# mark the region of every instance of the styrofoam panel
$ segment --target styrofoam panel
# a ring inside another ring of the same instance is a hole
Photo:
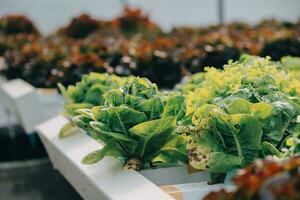
[[[231,185],[218,184],[208,185],[207,182],[199,182],[195,183],[182,184],[172,185],[166,185],[159,187],[166,192],[175,199],[178,200],[200,200],[205,197],[205,196],[211,192],[215,191],[219,191],[220,189],[224,189],[228,191],[232,191],[235,190],[235,187]]]
[[[62,95],[58,93],[57,89],[39,89],[35,88],[26,82],[19,79],[3,82],[0,88],[0,127],[17,124],[21,125],[27,133],[31,133],[36,125],[62,112],[63,108],[63,99]]]
[[[40,123],[44,120],[42,113],[41,105],[35,90],[31,85],[20,79],[16,79],[14,80],[8,81],[0,85],[0,98],[3,103],[4,109],[6,110],[5,114],[9,114],[9,118],[17,118],[17,123],[21,125],[27,133],[32,133],[36,125]]]
[[[63,96],[59,93],[58,93],[57,89],[36,89],[39,100],[41,103],[42,107],[42,111],[44,119],[44,121],[53,117],[57,115],[62,112],[63,112],[63,104],[64,100]]]
[[[9,125],[9,122],[10,124],[8,117],[7,119],[7,114],[5,112],[4,102],[0,99],[0,127],[5,127]],[[16,120],[13,121],[16,122]]]
[[[148,179],[157,185],[162,185],[177,184],[192,183],[197,182],[206,181],[210,180],[210,176],[209,172],[203,171],[190,174],[188,171],[186,166],[179,166],[181,167],[160,168],[156,169],[142,170],[139,172]]]
[[[81,159],[90,152],[101,148],[101,144],[93,140],[85,134],[79,131],[77,134],[63,140],[59,140],[57,136],[60,130],[68,121],[63,116],[58,116],[36,127],[36,130],[45,146],[52,162],[54,165],[66,178],[81,195],[85,199],[91,200],[104,199],[129,200],[137,199],[142,200],[144,199],[149,200],[157,199],[168,200],[172,199],[170,196],[161,190],[156,185],[134,170],[121,170],[122,165],[120,161],[108,157],[93,165],[84,165],[81,163]]]
[[[13,124],[16,123],[16,119],[9,119],[8,120],[7,115],[5,111],[4,101],[0,98],[0,127],[5,127]],[[6,82],[6,79],[5,81],[4,77],[0,76],[0,86]],[[1,67],[1,61],[2,61],[0,56],[0,69]]]

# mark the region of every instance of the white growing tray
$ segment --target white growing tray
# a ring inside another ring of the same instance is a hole
[[[38,99],[37,94],[34,87],[24,81],[20,79],[16,79],[14,80],[8,81],[0,85],[0,97],[1,103],[4,107],[5,112],[4,114],[8,120],[8,124],[11,125],[14,123],[21,124],[26,132],[30,133],[34,130],[34,126],[43,121],[42,114],[42,107]]]
[[[1,82],[0,80],[0,127],[13,125],[17,124],[22,126],[26,132],[30,134],[34,131],[35,126],[52,117],[57,115],[62,108],[62,103],[63,99],[61,95],[54,89],[38,89],[34,87],[28,83],[20,79],[9,80],[11,81]]]
[[[0,127],[3,127],[7,125],[8,120],[6,116],[4,103],[3,103],[1,99],[0,100]],[[6,81],[0,74],[0,86],[6,82]],[[1,68],[1,56],[0,58],[0,70]]]
[[[179,167],[143,170],[139,172],[132,170],[122,170],[122,163],[116,159],[108,157],[93,165],[83,165],[81,162],[82,158],[92,151],[100,149],[104,146],[97,142],[81,131],[79,129],[76,134],[61,140],[58,138],[59,130],[69,121],[62,116],[57,116],[36,127],[36,130],[45,146],[52,162],[55,168],[59,170],[63,176],[67,179],[84,199],[93,200],[105,199],[128,200],[132,200],[136,199],[141,200],[145,199],[154,200],[175,199],[162,190],[159,186],[166,185],[172,185],[183,193],[177,199],[198,200],[210,191],[223,187],[222,184],[210,186],[205,183],[209,178],[208,172],[200,172],[188,174],[186,167]]]

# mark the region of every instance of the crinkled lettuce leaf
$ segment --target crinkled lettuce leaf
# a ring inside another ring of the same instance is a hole
[[[124,78],[118,77],[114,75],[103,74],[97,73],[91,73],[87,75],[83,75],[82,80],[75,85],[71,85],[66,88],[61,84],[57,84],[59,88],[66,100],[65,105],[65,114],[72,117],[76,115],[76,110],[83,108],[91,108],[92,106],[103,105],[105,101],[103,95],[108,91],[112,89],[117,88],[124,83]]]

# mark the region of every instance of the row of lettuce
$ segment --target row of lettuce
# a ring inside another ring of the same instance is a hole
[[[47,36],[41,35],[34,24],[27,18],[23,16],[4,16],[0,18],[0,62],[5,64],[0,66],[0,74],[8,79],[21,78],[36,87],[55,88],[58,82],[66,86],[80,81],[82,75],[92,72],[115,74],[119,76],[126,76],[131,75],[145,77],[154,82],[161,88],[173,88],[175,84],[179,83],[182,77],[191,74],[204,71],[204,66],[213,66],[220,69],[230,59],[237,60],[242,53],[264,56],[270,55],[273,60],[279,60],[285,55],[300,56],[300,22],[288,22],[272,20],[266,20],[254,25],[236,22],[205,27],[175,27],[171,32],[165,32],[143,12],[139,9],[125,7],[123,13],[113,19],[105,20],[99,19],[83,14],[72,19],[70,23]]]
[[[280,159],[297,154],[300,149],[299,137],[300,131],[299,117],[300,111],[300,80],[296,68],[300,66],[299,58],[287,57],[280,62],[273,62],[268,58],[264,58],[244,55],[236,62],[231,61],[221,70],[214,68],[206,68],[205,72],[196,74],[188,78],[185,82],[178,85],[174,91],[159,91],[156,85],[145,78],[135,77],[120,77],[113,75],[93,73],[83,76],[82,80],[75,85],[65,88],[60,84],[61,90],[66,99],[65,113],[75,125],[82,129],[94,139],[105,144],[104,148],[98,150],[88,155],[83,159],[83,163],[90,164],[100,161],[104,156],[112,156],[124,161],[124,168],[132,168],[137,170],[152,167],[163,167],[190,164],[194,169],[210,171],[214,182],[224,178],[224,174],[251,164],[255,159],[271,155]],[[60,133],[60,137],[68,136],[71,125],[67,125]],[[290,69],[288,72],[281,69]]]

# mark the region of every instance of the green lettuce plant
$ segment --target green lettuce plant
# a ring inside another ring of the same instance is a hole
[[[253,162],[256,158],[271,155],[281,158],[289,155],[282,150],[289,138],[293,138],[300,133],[300,127],[297,120],[300,111],[299,90],[300,86],[299,81],[278,68],[283,64],[281,63],[272,62],[268,59],[243,55],[239,62],[231,62],[225,67],[224,71],[219,71],[212,68],[208,68],[206,74],[200,76],[201,80],[194,84],[192,91],[185,92],[188,112],[184,119],[183,127],[181,132],[189,137],[187,148],[189,152],[188,156],[190,165],[197,169],[204,170],[209,170],[214,175],[228,172],[235,169],[243,167]]]
[[[130,77],[122,87],[106,91],[103,95],[103,104],[89,108],[75,110],[78,115],[73,118],[73,122],[79,127],[87,132],[94,139],[104,144],[103,148],[88,155],[83,159],[83,163],[90,164],[100,161],[103,157],[108,156],[116,157],[124,162],[124,168],[132,168],[138,170],[145,167],[164,166],[177,165],[181,163],[186,163],[187,159],[186,152],[186,141],[184,137],[176,133],[177,122],[185,115],[184,96],[174,93],[161,94],[157,90],[157,86],[144,78]]]

